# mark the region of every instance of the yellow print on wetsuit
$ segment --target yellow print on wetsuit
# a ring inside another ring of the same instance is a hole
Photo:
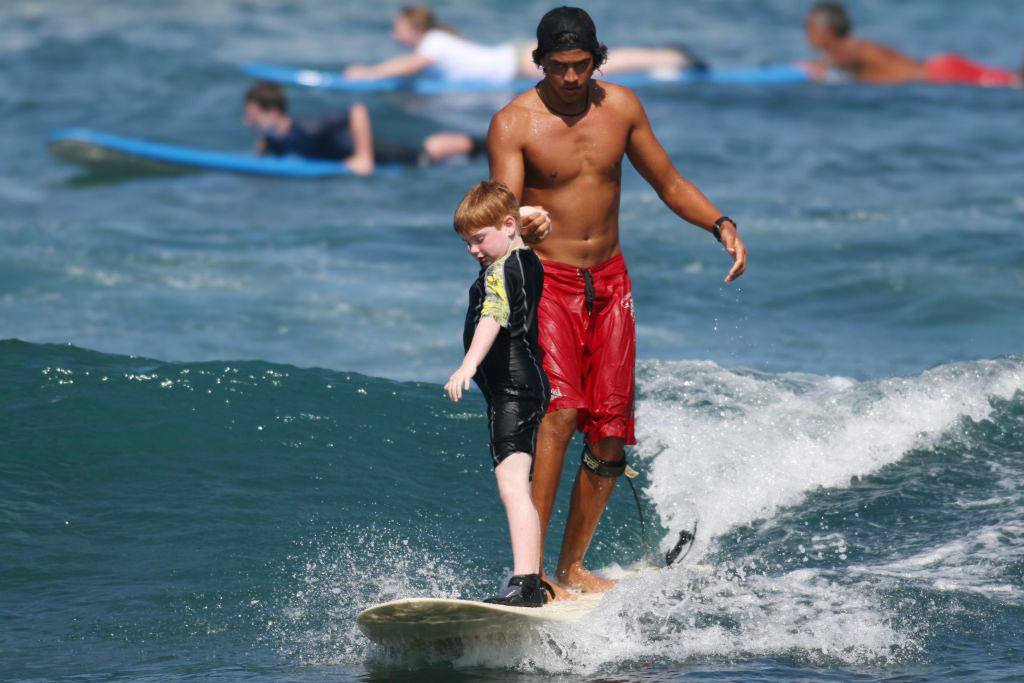
[[[506,285],[504,279],[504,266],[507,259],[507,255],[489,265],[485,277],[485,296],[480,315],[491,317],[497,321],[501,327],[509,327],[510,309]]]

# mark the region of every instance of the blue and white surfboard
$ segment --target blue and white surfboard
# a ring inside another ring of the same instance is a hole
[[[533,86],[537,79],[518,79],[506,82],[468,81],[452,81],[429,76],[375,80],[370,81],[345,79],[339,71],[307,69],[260,63],[249,63],[242,67],[245,73],[254,78],[288,85],[360,93],[404,91],[427,95],[450,93],[495,92],[524,90]],[[691,69],[674,71],[626,73],[599,78],[634,88],[695,84],[778,85],[808,82],[809,78],[805,70],[797,64],[784,64],[741,68],[719,68],[703,70]]]
[[[80,165],[92,167],[130,164],[134,162],[151,165],[161,165],[223,171],[254,175],[297,178],[322,178],[351,175],[352,171],[342,162],[306,159],[299,157],[277,157],[209,150],[132,138],[80,128],[55,130],[47,139],[53,153],[61,159]],[[403,167],[390,165],[377,165],[377,171],[393,172]]]

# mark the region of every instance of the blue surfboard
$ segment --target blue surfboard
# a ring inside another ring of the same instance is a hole
[[[311,160],[298,157],[277,157],[209,150],[132,138],[80,128],[55,130],[48,138],[48,143],[55,156],[69,162],[89,167],[120,166],[130,165],[134,162],[143,166],[170,166],[222,171],[254,175],[296,178],[324,178],[351,175],[352,171],[342,162]],[[402,169],[400,165],[377,165],[376,171],[392,172]]]
[[[245,73],[254,78],[288,85],[360,93],[405,91],[426,95],[449,93],[480,93],[524,90],[533,86],[537,79],[520,79],[504,82],[470,81],[452,81],[429,76],[402,78],[392,78],[370,81],[345,79],[339,71],[307,69],[260,63],[249,63],[242,67]],[[692,69],[663,72],[643,72],[618,74],[602,79],[635,88],[696,84],[777,85],[809,82],[806,70],[795,64],[783,64],[741,68]]]

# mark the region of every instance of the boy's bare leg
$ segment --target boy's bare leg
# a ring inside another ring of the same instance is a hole
[[[540,526],[538,516],[531,497],[531,487],[529,479],[532,459],[528,453],[518,452],[506,457],[495,469],[496,478],[499,491],[507,516],[512,548],[515,575],[537,574],[540,566]]]
[[[547,413],[539,427],[531,495],[539,517],[540,531],[539,548],[543,559],[543,550],[562,471],[565,453],[575,431],[578,413],[576,409],[562,409]],[[556,599],[572,598],[571,594],[554,583]],[[543,578],[547,579],[543,571],[543,561],[541,561],[541,573]]]
[[[614,582],[597,577],[582,566],[582,560],[589,546],[615,484],[617,478],[600,476],[582,465],[578,471],[571,498],[569,516],[562,544],[556,575],[558,581],[566,587],[588,592],[599,592],[608,590],[614,586]],[[607,462],[619,462],[623,460],[625,443],[621,438],[609,437],[590,445],[591,451],[598,458]]]

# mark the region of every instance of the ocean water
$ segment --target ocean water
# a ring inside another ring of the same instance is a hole
[[[328,2],[117,3],[7,2],[0,15],[0,348],[0,678],[7,680],[803,680],[1019,679],[1024,665],[1024,224],[1024,91],[942,87],[693,87],[640,93],[656,131],[679,168],[739,222],[752,256],[741,281],[722,286],[729,261],[710,237],[677,221],[631,168],[623,175],[622,239],[634,284],[639,326],[638,481],[660,551],[696,521],[699,538],[686,567],[627,576],[584,625],[458,651],[383,651],[358,634],[353,615],[374,602],[409,594],[476,598],[495,589],[511,569],[503,518],[490,473],[479,394],[456,406],[443,399],[440,385],[460,359],[461,318],[475,267],[450,229],[451,213],[465,189],[488,172],[483,161],[459,162],[391,177],[302,182],[195,173],[148,176],[88,176],[49,157],[43,139],[52,128],[74,125],[224,149],[245,149],[253,142],[238,120],[245,82],[236,67],[247,59],[327,66],[394,55],[386,24],[396,5]],[[715,64],[738,65],[807,58],[801,31],[804,2],[588,2],[605,43],[687,43]],[[953,50],[1010,68],[1024,58],[1017,2],[849,2],[859,30],[920,56]],[[506,96],[430,98],[386,94],[369,100],[379,132],[407,141],[442,128],[481,133]],[[527,38],[548,3],[438,3],[440,16],[475,38]],[[589,553],[591,564],[614,576],[639,565],[641,551],[632,499],[618,490]],[[339,94],[290,91],[295,111],[323,111],[352,101]],[[547,555],[553,563],[566,504],[563,490]]]

